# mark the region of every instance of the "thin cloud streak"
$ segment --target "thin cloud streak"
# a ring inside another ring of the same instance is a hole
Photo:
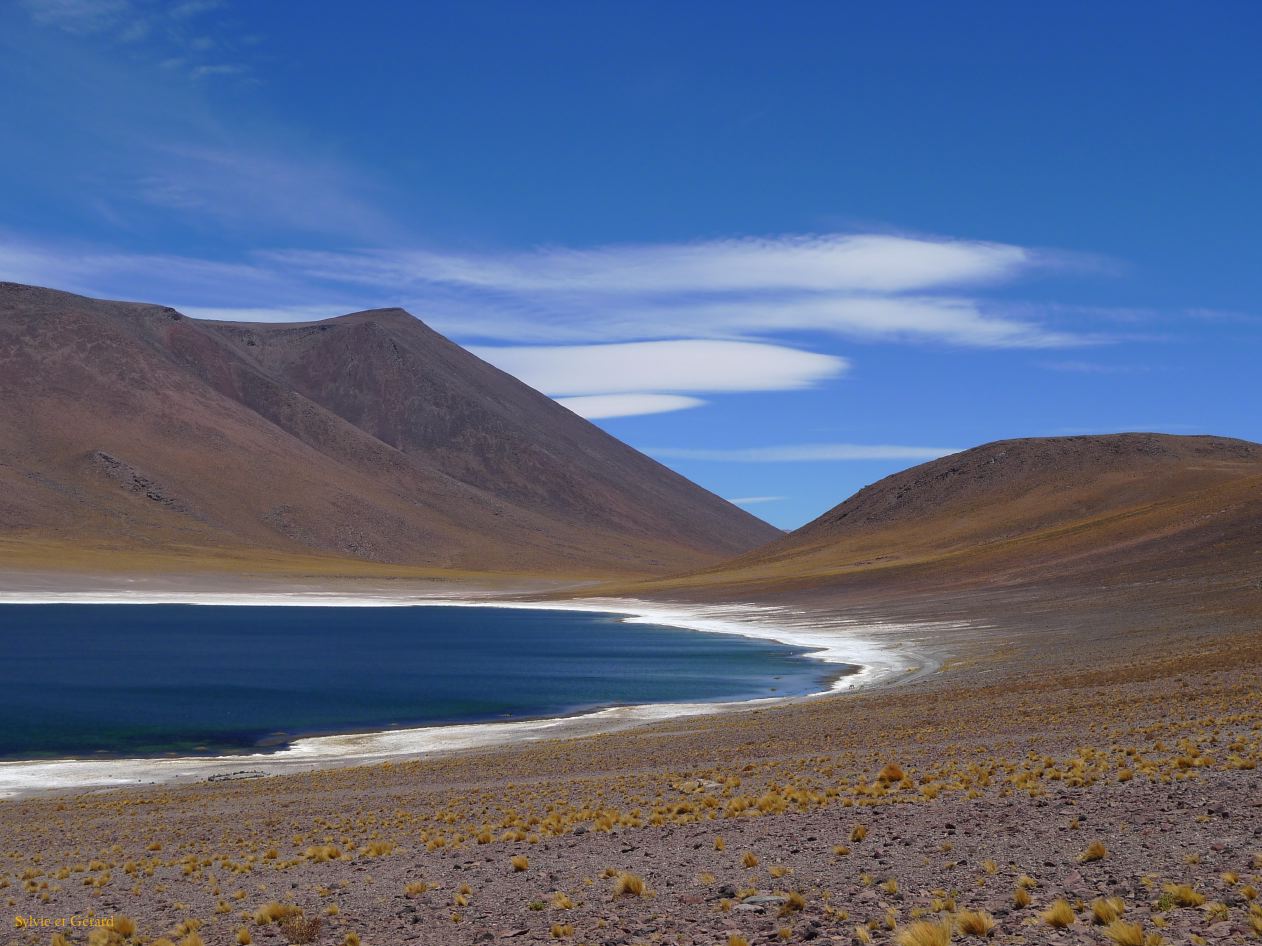
[[[582,417],[591,420],[657,414],[693,408],[707,404],[705,400],[690,396],[649,393],[633,393],[569,397],[556,399],[558,403]]]
[[[789,390],[806,388],[843,374],[850,366],[846,359],[773,344],[717,340],[687,339],[583,346],[472,347],[473,353],[549,395],[578,395],[659,392],[724,392]]]
[[[272,254],[275,259],[317,275],[337,270],[345,280],[394,286],[422,283],[444,283],[511,292],[559,292],[644,293],[788,291],[892,293],[954,285],[984,283],[1009,277],[1035,263],[1036,255],[1018,246],[965,241],[929,240],[880,235],[827,234],[723,240],[678,244],[610,246],[584,250],[548,247],[528,253],[462,255],[423,251],[368,251],[353,253],[296,251]]]
[[[730,449],[713,449],[658,447],[641,447],[641,451],[652,456],[663,458],[723,462],[803,462],[881,460],[932,460],[958,452],[960,448],[889,445],[835,444],[809,444]]]

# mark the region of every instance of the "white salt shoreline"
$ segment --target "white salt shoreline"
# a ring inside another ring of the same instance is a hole
[[[717,703],[666,703],[617,706],[578,715],[507,722],[437,725],[398,730],[298,738],[280,750],[212,757],[79,759],[0,762],[0,799],[39,792],[132,787],[149,784],[197,781],[247,772],[274,775],[325,767],[372,764],[430,754],[551,738],[566,738],[612,731],[657,720],[751,708],[809,696]],[[775,641],[808,649],[807,658],[859,668],[834,680],[831,691],[904,679],[937,668],[932,658],[862,636],[864,631],[886,634],[913,630],[913,626],[863,625],[757,605],[663,605],[627,599],[587,599],[558,602],[535,602],[423,595],[307,592],[199,592],[114,590],[79,592],[0,592],[0,604],[166,604],[248,606],[402,607],[407,606],[487,607],[547,610],[572,610],[616,614],[629,623],[650,623]]]

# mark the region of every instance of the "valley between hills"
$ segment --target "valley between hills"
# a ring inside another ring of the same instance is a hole
[[[283,327],[193,321],[173,310],[6,284],[0,294],[0,590],[13,594],[326,592],[556,602],[632,600],[679,611],[743,608],[745,619],[862,638],[900,659],[874,686],[464,750],[239,778],[26,793],[0,800],[0,897],[19,922],[1,934],[12,944],[450,944],[512,942],[693,946],[807,943],[945,946],[949,943],[1252,943],[1262,932],[1262,445],[1223,437],[1144,434],[1019,439],[987,444],[889,476],[787,536],[659,465],[394,309]],[[45,929],[38,920],[71,915],[112,920],[96,929]]]

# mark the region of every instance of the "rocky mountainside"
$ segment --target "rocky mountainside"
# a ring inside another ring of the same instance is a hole
[[[107,564],[151,552],[186,559],[316,556],[442,569],[581,575],[658,573],[707,565],[777,537],[781,532],[688,481],[444,338],[401,309],[377,310],[304,324],[243,324],[196,321],[162,306],[95,300],[42,288],[0,283],[0,557],[11,563],[57,563],[61,555],[96,550]]]

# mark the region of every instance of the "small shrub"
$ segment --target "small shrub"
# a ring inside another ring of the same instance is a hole
[[[758,865],[759,859],[752,852],[746,851],[742,857],[742,864],[747,869],[753,869]]]
[[[514,872],[525,872],[529,867],[529,862],[527,857],[523,855],[515,855],[511,860],[511,865]]]
[[[293,944],[307,944],[315,942],[319,936],[323,921],[318,917],[305,917],[299,914],[290,916],[280,922],[280,930],[287,942]]]

